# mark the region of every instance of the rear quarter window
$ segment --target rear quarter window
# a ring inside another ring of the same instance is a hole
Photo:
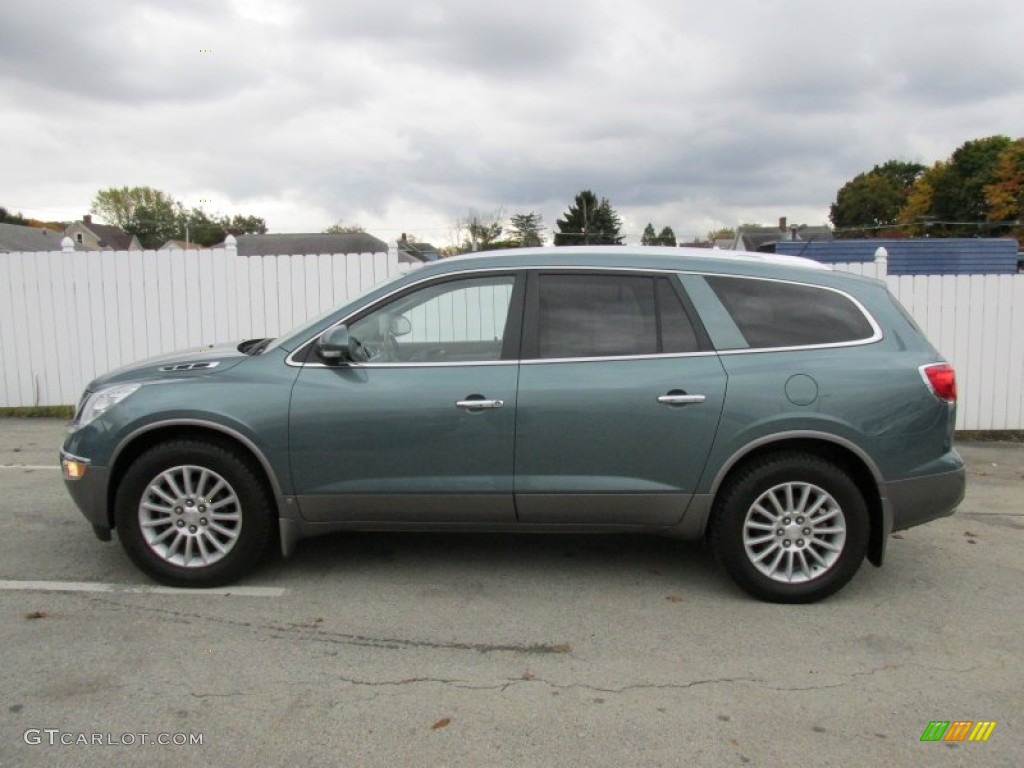
[[[839,292],[816,286],[744,277],[706,276],[707,283],[727,311],[749,347],[754,349],[824,345],[867,341],[874,337],[875,329],[861,308],[847,296]]]

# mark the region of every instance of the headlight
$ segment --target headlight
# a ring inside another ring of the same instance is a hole
[[[111,386],[98,391],[90,395],[80,410],[78,420],[73,427],[83,427],[90,423],[111,408],[135,392],[142,386],[138,383]]]

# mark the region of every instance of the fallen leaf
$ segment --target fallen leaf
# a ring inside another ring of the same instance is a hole
[[[892,534],[892,538],[897,539],[901,539],[904,537],[900,534],[896,533],[897,534]]]
[[[525,681],[530,681],[535,679],[535,677],[531,672],[527,671],[525,672],[524,672],[521,679]]]
[[[965,531],[963,535],[969,537],[977,537],[977,534],[972,532],[966,531]]]
[[[968,538],[967,543],[972,544],[976,544],[976,541],[973,539],[969,539]]]
[[[684,601],[684,598],[676,595],[669,595],[665,597],[665,600],[671,603],[680,603]]]
[[[571,650],[571,645],[567,643],[563,643],[552,646],[552,651],[556,653],[570,653],[572,649]]]
[[[446,717],[441,719],[434,723],[431,727],[432,730],[436,730],[444,728],[448,726],[451,722],[451,718]]]
[[[44,618],[48,615],[42,611],[32,611],[24,614],[24,619],[39,619]]]
[[[735,739],[731,739],[729,743],[733,746],[739,746],[739,744],[737,740]]]

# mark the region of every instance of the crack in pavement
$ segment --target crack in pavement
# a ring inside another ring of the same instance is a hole
[[[424,648],[447,650],[473,651],[487,653],[503,651],[526,654],[570,654],[571,648],[567,643],[532,643],[526,644],[504,643],[484,643],[420,640],[401,638],[376,637],[331,631],[302,624],[283,622],[249,622],[197,613],[147,606],[132,605],[115,599],[92,597],[92,602],[102,603],[116,610],[153,614],[165,620],[186,623],[197,620],[238,628],[266,632],[268,637],[277,640],[293,640],[297,638],[317,642],[394,650]]]

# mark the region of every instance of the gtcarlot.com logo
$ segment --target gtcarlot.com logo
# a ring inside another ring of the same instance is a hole
[[[944,741],[948,742],[965,741],[976,741],[983,742],[989,739],[997,723],[993,721],[930,721],[919,741]]]
[[[30,728],[23,733],[23,740],[25,744],[33,746],[43,745],[54,746],[126,746],[149,745],[172,746],[195,746],[203,744],[203,734],[185,733],[151,733],[145,732],[116,734],[111,732],[101,733],[72,732],[48,728]]]

